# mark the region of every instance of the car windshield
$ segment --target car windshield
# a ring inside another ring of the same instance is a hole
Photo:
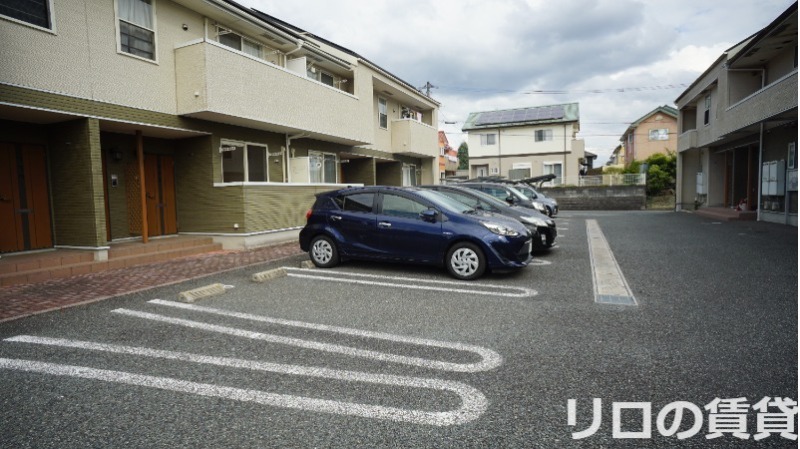
[[[474,209],[458,201],[439,192],[428,190],[421,190],[417,192],[420,196],[449,211],[459,213],[472,212]]]
[[[470,190],[469,194],[480,198],[481,200],[486,202],[496,207],[501,208],[506,208],[509,206],[508,203],[504,202],[489,194],[479,190],[471,189]]]
[[[537,194],[533,188],[523,185],[515,185],[514,187],[522,192],[527,196],[531,198],[536,198]]]
[[[526,201],[530,201],[530,198],[515,187],[511,186],[508,186],[508,189],[515,193],[518,196],[523,200]]]

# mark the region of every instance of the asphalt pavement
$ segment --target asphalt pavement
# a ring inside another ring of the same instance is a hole
[[[780,429],[781,410],[776,404],[763,412],[753,408],[763,397],[798,399],[797,229],[761,222],[717,222],[686,213],[658,212],[560,212],[558,245],[522,271],[489,275],[475,282],[455,282],[440,268],[352,262],[327,270],[299,268],[307,256],[299,255],[0,324],[0,447],[501,447],[797,447],[797,443],[775,430],[756,440],[770,411],[774,429]],[[598,304],[599,273],[615,264],[634,305]],[[224,293],[187,304],[178,302],[178,293],[216,283],[225,286]],[[251,275],[283,267],[276,277],[262,283],[252,282]],[[601,259],[591,241],[601,235],[612,255]],[[699,409],[701,426],[689,417]],[[681,409],[682,419],[666,411]],[[596,417],[592,407],[600,399]]]

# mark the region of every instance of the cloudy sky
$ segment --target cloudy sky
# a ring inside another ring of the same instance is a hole
[[[674,101],[722,52],[763,28],[795,1],[791,0],[565,0],[557,3],[540,0],[293,0],[237,0],[242,4],[262,11],[352,50],[418,88],[429,82],[435,86],[430,95],[441,103],[439,129],[446,131],[451,145],[456,147],[465,139],[460,130],[469,112],[576,102],[580,103],[581,137],[585,140],[586,149],[599,155],[596,165],[604,164],[629,124],[660,105],[674,105]]]

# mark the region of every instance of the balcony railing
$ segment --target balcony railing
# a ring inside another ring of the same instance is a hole
[[[686,150],[697,147],[697,140],[698,130],[694,129],[683,133],[678,136],[678,147],[677,145],[678,152],[686,151]]]
[[[391,125],[392,133],[392,153],[415,156],[434,157],[438,157],[439,153],[438,140],[438,133],[436,129],[428,125],[422,123],[414,119],[402,119],[398,120],[393,120]]]
[[[312,137],[348,144],[368,144],[372,139],[372,124],[371,105],[366,105],[357,97],[254,57],[250,57],[211,41],[202,41],[175,49],[176,69],[177,101],[178,114],[209,120],[243,124],[283,133],[307,133]]]
[[[798,93],[797,71],[795,71],[755,92],[727,108],[724,119],[720,124],[720,135],[725,135],[753,124],[761,122],[798,106]]]

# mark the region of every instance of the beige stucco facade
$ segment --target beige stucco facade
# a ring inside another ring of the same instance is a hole
[[[735,46],[722,55],[675,101],[679,108],[677,209],[712,207],[737,208],[757,212],[758,220],[797,225],[797,55],[797,6],[796,2],[768,26]]]
[[[559,178],[554,182],[562,184],[577,182],[581,168],[580,162],[584,157],[584,140],[576,138],[580,121],[576,120],[564,122],[518,125],[503,125],[495,127],[485,126],[478,129],[469,129],[467,139],[469,150],[469,177],[498,176],[513,179],[536,176],[553,173]]]
[[[349,50],[291,27],[271,17],[221,0],[152,0],[152,57],[137,55],[122,45],[121,19],[117,13],[117,0],[66,0],[52,2],[47,27],[34,26],[20,19],[0,15],[0,129],[4,130],[0,143],[7,142],[11,151],[25,151],[29,142],[46,151],[50,186],[57,179],[91,179],[89,188],[80,190],[91,213],[79,217],[67,212],[77,201],[52,194],[54,246],[101,248],[118,239],[142,238],[142,205],[135,194],[139,181],[137,166],[149,161],[159,175],[174,174],[174,185],[160,187],[159,192],[175,191],[175,224],[160,227],[179,233],[207,234],[247,247],[269,235],[298,232],[315,193],[346,185],[438,182],[438,103],[399,78]],[[59,135],[61,128],[88,139],[36,140],[35,135]],[[380,126],[379,97],[388,100],[387,126]],[[259,155],[237,159],[241,165],[230,172],[233,151]],[[313,161],[325,159],[324,173],[320,176]]]

